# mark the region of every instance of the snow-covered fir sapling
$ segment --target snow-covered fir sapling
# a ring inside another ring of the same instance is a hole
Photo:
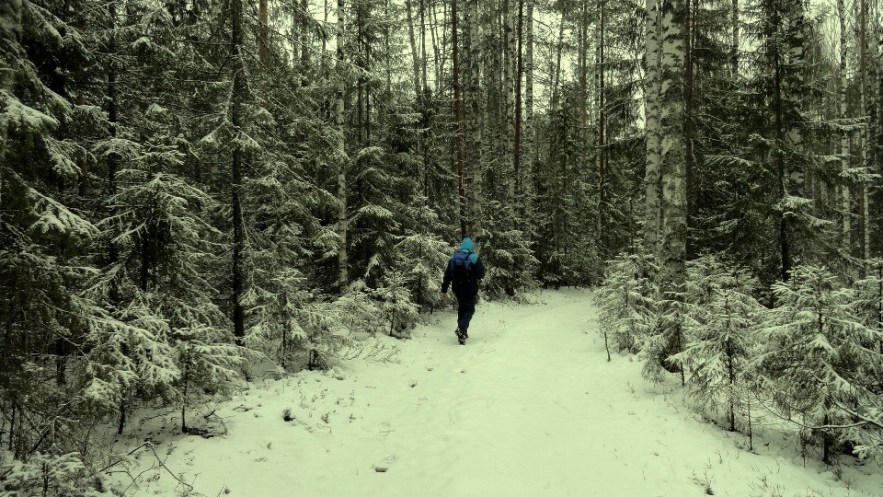
[[[777,306],[768,312],[767,321],[760,331],[764,349],[757,361],[766,389],[775,405],[815,436],[821,438],[822,460],[831,464],[837,442],[858,442],[861,437],[859,427],[864,423],[856,423],[851,412],[871,414],[878,394],[870,386],[866,364],[880,364],[880,355],[876,345],[883,335],[880,330],[867,327],[858,309],[859,295],[855,289],[841,286],[838,278],[821,266],[803,266],[793,269],[789,281],[772,285]]]
[[[0,452],[0,493],[11,496],[59,496],[108,497],[114,494],[105,489],[105,482],[102,475],[98,474],[91,468],[87,467],[76,452],[56,455],[36,452],[25,461],[17,459],[6,460]]]
[[[883,329],[883,259],[866,260],[866,277],[855,283],[859,294],[858,309],[865,325],[879,334],[875,337],[868,340],[863,344],[869,349],[877,350],[876,359],[867,360],[858,365],[861,370],[860,376],[865,379],[868,390],[879,393],[876,397],[867,399],[869,403],[864,406],[853,405],[848,407],[854,418],[862,420],[861,426],[855,427],[856,443],[854,450],[860,457],[883,455],[883,398],[880,394],[883,390]]]
[[[655,267],[652,259],[640,253],[635,254],[623,254],[609,262],[605,282],[595,293],[595,300],[599,310],[599,328],[606,341],[608,337],[612,338],[618,350],[637,354],[644,339],[655,326],[656,303],[650,275]]]
[[[393,261],[394,270],[402,274],[405,286],[409,291],[413,302],[423,310],[432,310],[437,302],[438,288],[449,256],[447,243],[429,234],[414,233],[403,237],[397,242],[393,251],[394,256]],[[430,213],[425,214],[426,222],[437,223],[437,215]]]
[[[393,273],[384,278],[383,285],[371,292],[379,301],[378,305],[389,321],[389,335],[401,338],[410,338],[410,329],[417,323],[419,317],[419,309],[410,299],[410,293],[405,284],[405,277],[399,273]]]
[[[765,309],[753,298],[752,293],[758,282],[740,268],[729,268],[709,257],[704,257],[692,263],[688,299],[690,304],[689,308],[695,317],[687,329],[687,344],[684,350],[670,358],[687,372],[687,388],[702,410],[725,413],[727,431],[735,431],[737,414],[744,412],[747,419],[750,415],[750,402],[746,379],[749,358],[753,356],[756,342],[753,335]],[[749,437],[751,429],[747,427]]]
[[[240,369],[244,359],[240,349],[230,343],[229,338],[213,327],[197,326],[175,328],[172,333],[176,360],[181,372],[179,387],[181,398],[181,428],[183,433],[188,433],[187,416],[187,409],[192,403],[201,398],[203,393],[215,395],[228,393],[241,382]]]

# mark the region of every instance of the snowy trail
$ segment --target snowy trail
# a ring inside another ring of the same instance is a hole
[[[640,379],[639,365],[619,356],[607,364],[587,292],[566,291],[543,294],[544,303],[520,306],[480,303],[466,347],[458,345],[453,331],[455,317],[447,311],[437,325],[417,328],[413,340],[401,342],[398,363],[349,362],[340,373],[303,372],[291,378],[266,382],[225,404],[220,410],[230,434],[210,440],[184,436],[169,444],[167,464],[204,495],[214,496],[226,488],[230,495],[265,497],[314,496],[346,497],[351,496],[485,497],[504,496],[607,496],[678,497],[706,495],[706,485],[717,495],[746,497],[880,495],[880,476],[865,477],[866,494],[855,484],[851,493],[828,473],[794,466],[795,454],[750,454],[735,446],[743,439],[703,423]],[[176,482],[161,472],[139,495],[168,495]],[[280,419],[289,407],[297,420],[287,424]],[[241,405],[250,411],[233,410]]]

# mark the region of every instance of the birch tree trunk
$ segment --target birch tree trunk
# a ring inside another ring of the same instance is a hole
[[[461,238],[467,236],[466,207],[465,182],[463,129],[463,114],[459,78],[459,66],[457,14],[457,0],[451,0],[452,40],[452,70],[453,100],[455,124],[456,158],[458,178],[458,195],[459,219]]]
[[[465,130],[467,175],[467,225],[471,233],[475,234],[480,232],[479,220],[482,219],[481,212],[481,197],[480,180],[482,168],[482,91],[480,83],[481,38],[479,32],[479,0],[466,0],[464,15],[464,25],[462,29],[464,39],[463,48],[463,58],[465,62],[465,76],[466,82],[464,94],[466,117],[467,121]]]
[[[781,26],[782,43],[777,43],[783,53],[778,53],[773,68],[775,72],[774,78],[775,92],[773,100],[778,147],[776,152],[777,156],[781,202],[778,210],[780,214],[779,239],[782,276],[783,281],[788,280],[793,261],[794,245],[790,211],[795,209],[794,200],[803,194],[803,181],[800,173],[802,165],[798,159],[803,156],[803,135],[799,108],[804,89],[804,70],[805,66],[804,53],[805,35],[804,6],[801,0],[786,0],[774,8],[772,26]]]
[[[347,189],[346,172],[348,160],[345,147],[344,118],[344,99],[346,70],[344,66],[344,54],[345,0],[337,0],[336,50],[337,84],[335,104],[335,124],[337,135],[338,186],[337,195],[339,203],[337,228],[339,241],[337,286],[340,294],[345,292],[348,282],[348,260],[347,233],[348,229],[347,208]]]
[[[660,237],[662,220],[661,187],[661,149],[662,133],[660,115],[661,67],[662,56],[661,21],[662,0],[647,0],[647,16],[645,62],[646,66],[645,87],[645,126],[647,149],[647,156],[645,170],[645,216],[644,239],[647,250],[651,253],[657,253]]]
[[[419,7],[420,22],[421,42],[421,75],[422,87],[424,95],[428,92],[428,67],[427,69],[428,62],[426,46],[427,44],[426,30],[425,9],[424,0],[420,0]]]
[[[686,288],[687,202],[685,128],[686,106],[685,95],[689,88],[685,74],[689,33],[685,32],[689,11],[688,0],[661,0],[660,21],[662,34],[660,72],[661,79],[660,100],[658,107],[661,134],[660,155],[660,168],[662,175],[662,194],[663,218],[659,253],[660,273],[658,278],[660,293],[665,302],[663,308],[665,323],[663,330],[665,343],[664,358],[684,350],[683,318],[676,304],[682,302]],[[681,372],[682,384],[684,381],[683,368],[672,368]]]

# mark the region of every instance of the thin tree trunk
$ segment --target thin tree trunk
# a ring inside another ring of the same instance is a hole
[[[422,72],[421,77],[424,93],[426,95],[428,88],[428,84],[427,69],[428,61],[426,47],[426,30],[425,9],[424,0],[420,0],[419,8],[421,37],[421,50]]]
[[[533,52],[534,37],[533,32],[534,0],[523,0],[526,4],[526,18],[524,19],[525,39],[524,55],[525,91],[524,103],[525,107],[524,132],[522,162],[523,175],[522,188],[524,192],[523,203],[526,214],[524,218],[528,226],[535,226],[535,221],[532,217],[533,209],[533,188],[530,179],[533,174],[535,148],[534,125],[534,114],[533,73],[534,69]]]
[[[419,101],[421,92],[420,69],[420,60],[417,48],[412,17],[412,5],[411,0],[406,0],[405,4],[407,19],[409,40],[412,56],[414,85],[415,93],[415,101]]]
[[[345,293],[348,282],[348,263],[347,240],[348,223],[347,214],[347,189],[346,172],[348,160],[345,147],[344,120],[344,99],[345,85],[344,76],[346,72],[344,66],[344,54],[345,0],[337,0],[336,53],[337,77],[337,84],[335,106],[335,124],[337,136],[338,185],[337,194],[339,204],[337,229],[340,246],[338,250],[338,270],[337,287],[340,294]]]
[[[840,147],[841,179],[843,183],[841,187],[841,247],[847,256],[851,255],[851,216],[849,180],[847,174],[849,167],[849,138],[847,132],[841,134]],[[841,120],[846,117],[847,107],[847,47],[846,14],[844,6],[844,0],[837,0],[837,11],[839,19],[840,39],[840,70],[838,76],[839,112]]]
[[[268,0],[259,0],[259,59],[262,65],[267,65],[269,56],[268,37]]]
[[[504,0],[504,49],[505,53],[504,74],[504,114],[506,134],[505,136],[507,165],[505,172],[507,191],[507,206],[515,206],[515,191],[516,183],[514,171],[515,164],[514,159],[515,151],[514,86],[515,56],[514,21],[515,10],[512,5],[515,0]]]
[[[463,111],[460,93],[459,72],[458,37],[457,18],[457,0],[451,0],[452,40],[452,69],[453,101],[455,120],[456,157],[458,178],[458,201],[461,238],[467,236],[466,214],[465,210],[466,204],[464,158],[463,127]]]
[[[440,89],[442,84],[441,66],[442,64],[437,32],[436,32],[438,23],[437,19],[436,8],[434,2],[430,2],[431,7],[430,14],[431,20],[432,22],[430,31],[434,54],[435,84],[435,89]]]
[[[597,112],[597,150],[596,155],[598,180],[597,231],[599,237],[600,253],[602,258],[606,259],[607,253],[607,246],[606,191],[606,144],[605,57],[606,0],[600,0],[598,6],[597,45],[596,78],[598,107]]]
[[[860,99],[861,113],[868,112],[868,106],[870,90],[870,79],[868,75],[868,0],[860,0],[859,32],[860,54]],[[859,220],[861,224],[861,248],[860,257],[865,261],[869,259],[871,226],[870,222],[870,200],[868,182],[862,180],[861,189],[861,208]],[[862,167],[866,173],[871,173],[873,168],[869,160],[871,156],[868,152],[868,146],[870,142],[870,127],[864,127],[861,132],[861,145],[860,150]],[[860,277],[864,277],[865,269],[862,265]]]
[[[519,201],[522,196],[521,165],[522,125],[522,87],[521,82],[524,69],[522,52],[523,38],[523,0],[514,0],[518,2],[516,37],[516,52],[515,91],[513,154],[514,184],[514,193],[513,200],[515,201],[516,211],[522,219],[524,214],[523,203]]]
[[[301,71],[303,72],[307,70],[310,62],[310,43],[308,25],[303,23],[300,34],[301,52]],[[304,16],[309,15],[309,0],[301,0],[301,9]],[[303,77],[302,81],[305,86],[308,82],[307,77]]]
[[[562,9],[556,47],[555,63],[552,77],[553,81],[552,91],[550,93],[550,115],[555,113],[557,111],[560,100],[560,88],[561,66],[563,43],[563,36],[565,28],[565,15]]]
[[[737,77],[739,73],[739,55],[740,33],[740,24],[739,17],[740,13],[739,4],[739,0],[732,0],[731,18],[732,30],[731,52],[730,55],[732,76]]]
[[[684,56],[685,60],[684,67],[684,87],[683,91],[684,105],[683,135],[684,141],[684,160],[685,202],[685,232],[686,256],[689,258],[693,256],[689,234],[692,218],[692,189],[695,158],[694,153],[693,89],[694,84],[693,48],[694,30],[693,17],[694,13],[693,2],[699,0],[684,0]]]
[[[465,76],[466,82],[464,96],[467,125],[465,130],[466,136],[466,164],[468,164],[467,203],[467,225],[471,233],[476,234],[481,232],[481,227],[478,223],[481,218],[481,187],[480,182],[482,167],[482,91],[480,82],[481,40],[479,33],[479,0],[467,0],[462,31],[464,35],[463,50],[463,58],[465,62]]]
[[[233,141],[231,168],[231,197],[233,240],[232,261],[232,295],[234,336],[240,345],[243,341],[245,333],[244,316],[244,309],[241,301],[244,294],[244,223],[241,203],[242,169],[244,155],[238,139]],[[247,93],[242,55],[244,35],[242,27],[243,18],[242,0],[230,0],[232,28],[233,72],[233,88],[231,96],[231,122],[235,135],[243,134],[243,104]]]

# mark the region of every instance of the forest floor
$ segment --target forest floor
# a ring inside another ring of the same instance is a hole
[[[211,407],[222,420],[226,434],[209,438],[171,434],[180,422],[174,412],[155,413],[132,425],[128,438],[115,441],[115,450],[137,447],[148,435],[156,442],[155,451],[136,451],[133,471],[115,482],[130,495],[186,495],[262,497],[319,496],[511,497],[516,496],[683,497],[709,495],[746,497],[875,496],[883,495],[883,471],[875,464],[860,465],[846,455],[840,468],[825,468],[812,453],[804,464],[794,431],[770,419],[758,418],[754,452],[748,452],[746,436],[727,432],[693,413],[676,380],[657,386],[642,379],[638,360],[615,354],[608,363],[589,291],[564,290],[537,294],[525,305],[480,302],[465,346],[458,345],[453,331],[456,316],[450,309],[436,314],[432,324],[419,326],[409,341],[377,336],[371,352],[345,361],[326,373],[305,371],[278,380],[262,379],[231,399]],[[287,409],[293,420],[282,420]]]

